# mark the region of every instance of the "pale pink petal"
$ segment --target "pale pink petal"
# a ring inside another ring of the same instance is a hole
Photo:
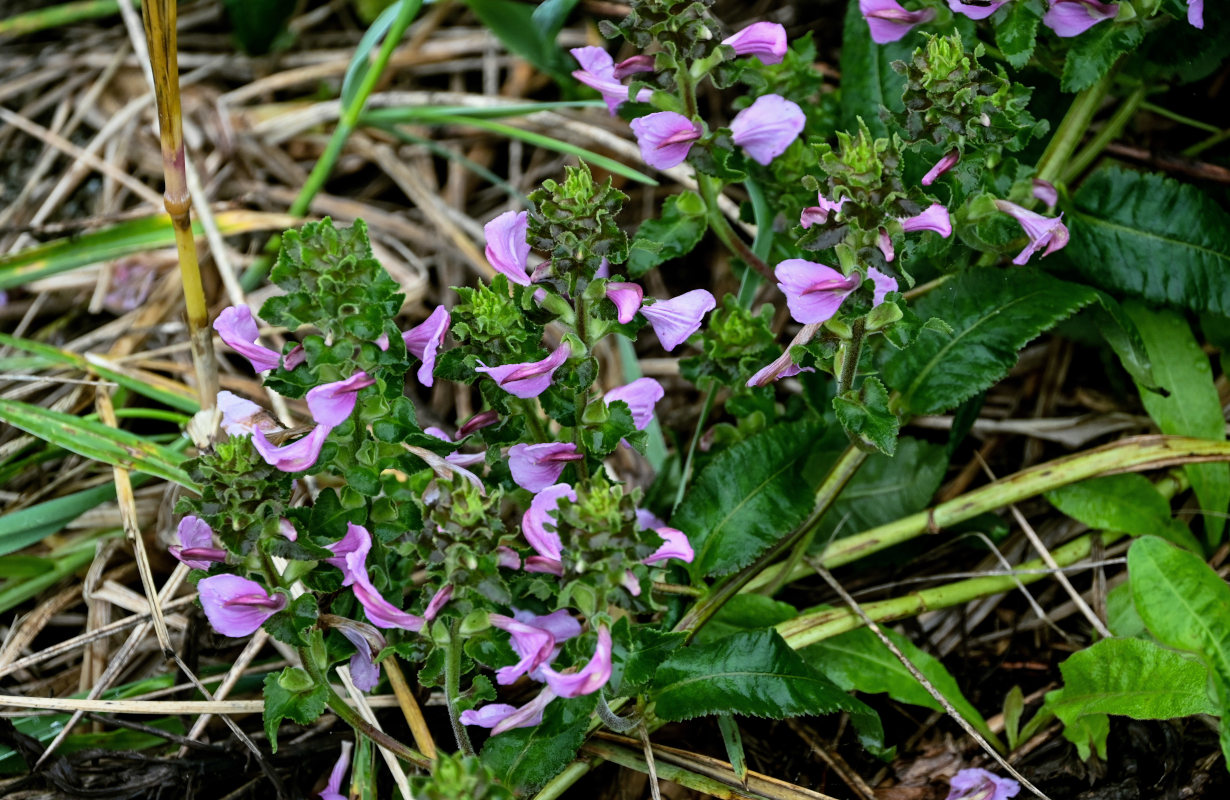
[[[351,751],[353,744],[349,741],[342,741],[341,752],[338,759],[333,768],[326,787],[318,796],[322,800],[347,800],[348,795],[342,793],[341,784],[349,765]]]
[[[649,321],[664,348],[669,352],[684,342],[699,329],[704,315],[713,309],[717,303],[711,293],[701,288],[667,300],[660,300],[642,306],[641,312]]]
[[[725,39],[722,43],[733,47],[737,55],[755,55],[766,65],[773,65],[781,63],[787,50],[787,36],[784,27],[777,23],[762,21],[754,23],[741,31]]]
[[[891,263],[895,257],[895,253],[890,234],[885,228],[880,228],[876,242],[886,261]]]
[[[253,432],[253,446],[268,464],[284,472],[298,472],[306,470],[315,465],[330,430],[327,426],[317,425],[309,434],[294,442],[280,446],[275,446],[270,443],[262,430],[258,429]]]
[[[996,199],[994,204],[1001,211],[1015,218],[1022,227],[1029,238],[1029,243],[1024,250],[1013,259],[1013,264],[1025,265],[1032,255],[1044,247],[1043,257],[1066,246],[1069,240],[1069,232],[1062,222],[1062,216],[1053,218],[1038,214],[1008,201]]]
[[[857,275],[847,276],[825,265],[801,259],[790,259],[780,262],[775,270],[779,288],[787,298],[787,303],[793,318],[803,324],[823,323],[833,316],[847,297],[857,288],[862,279]]]
[[[621,104],[629,99],[629,89],[620,83],[615,74],[615,65],[610,55],[603,48],[591,47],[574,48],[569,51],[583,68],[572,72],[572,76],[582,83],[598,91],[602,96],[612,117]],[[642,89],[635,98],[639,102],[648,102],[652,96],[650,89]]]
[[[528,222],[527,212],[506,211],[486,224],[484,230],[486,241],[486,257],[492,266],[514,283],[524,286],[530,286],[530,279],[527,272],[530,246],[527,240]]]
[[[478,430],[489,426],[497,422],[499,418],[498,412],[492,409],[488,409],[473,416],[468,420],[458,429],[457,438],[462,439],[474,432]]]
[[[1055,186],[1051,183],[1047,181],[1035,178],[1032,182],[1032,193],[1034,198],[1044,203],[1047,207],[1047,213],[1052,213],[1058,202],[1058,192]]]
[[[354,582],[355,578],[348,565],[348,558],[351,554],[358,553],[358,563],[365,565],[367,555],[370,551],[372,541],[369,533],[366,528],[348,522],[345,536],[340,540],[325,547],[334,555],[324,561],[344,572],[343,586],[349,586]]]
[[[511,569],[520,569],[522,561],[519,555],[509,547],[501,545],[496,548],[498,559],[498,566],[502,568]]]
[[[454,592],[454,588],[452,584],[446,584],[436,591],[429,602],[424,612],[424,619],[429,622],[432,621],[439,612],[452,598]]]
[[[352,643],[357,650],[350,660],[349,665],[352,679],[356,687],[365,692],[370,691],[378,684],[380,676],[380,666],[374,662],[371,646],[366,637],[355,628],[338,626],[340,633]]]
[[[982,20],[990,16],[1010,0],[982,0],[982,4],[969,3],[958,0],[947,0],[949,7],[955,12],[960,13],[974,20]]]
[[[1043,19],[1043,24],[1050,28],[1061,38],[1076,37],[1098,23],[1115,18],[1118,13],[1118,4],[1097,2],[1097,0],[1050,0],[1051,4]]]
[[[612,642],[609,630],[605,627],[598,627],[598,642],[593,656],[583,669],[575,673],[561,674],[548,667],[543,667],[542,672],[548,687],[559,697],[575,697],[593,693],[606,684],[611,674]]]
[[[603,402],[608,405],[616,401],[622,401],[628,404],[635,424],[638,430],[643,430],[652,422],[655,404],[664,397],[664,390],[660,383],[653,378],[643,377],[609,391],[603,396]]]
[[[637,139],[643,160],[650,166],[662,170],[676,166],[685,160],[693,143],[702,136],[702,127],[677,112],[661,111],[632,120],[630,126]]]
[[[433,387],[434,379],[433,374],[438,351],[450,327],[451,318],[447,309],[442,305],[437,307],[426,320],[403,334],[403,339],[409,353],[423,361],[416,375],[422,386]],[[526,247],[528,253],[528,243]]]
[[[207,570],[215,563],[226,562],[226,551],[213,547],[213,532],[207,523],[195,516],[189,515],[182,519],[177,528],[178,545],[170,545],[167,550],[171,555],[193,569]]]
[[[487,374],[503,389],[517,397],[525,399],[538,396],[551,385],[554,373],[568,358],[571,352],[568,343],[564,342],[546,358],[536,362],[524,362],[492,367],[488,367],[480,361],[476,371]]]
[[[642,306],[643,298],[643,290],[638,284],[627,282],[613,282],[605,284],[606,296],[617,308],[617,320],[622,324],[630,323]]]
[[[224,309],[213,323],[213,327],[226,344],[249,360],[256,372],[263,372],[276,368],[282,360],[280,354],[268,348],[254,343],[259,337],[259,332],[248,305],[238,305]]]
[[[920,182],[922,186],[929,186],[933,184],[935,180],[948,171],[958,163],[960,156],[960,152],[954,149],[942,157],[925,175]],[[950,5],[956,0],[949,0]]]
[[[767,165],[775,158],[783,153],[802,131],[805,123],[805,115],[797,104],[778,95],[770,94],[759,97],[752,105],[738,113],[731,123],[732,141],[743,148],[752,159],[763,165]]]
[[[382,597],[371,582],[365,563],[365,554],[354,552],[346,556],[347,569],[354,578],[352,586],[355,596],[359,601],[372,624],[380,628],[399,628],[414,632],[421,630],[425,622],[422,617],[402,611]]]
[[[687,537],[683,532],[666,526],[654,529],[656,533],[665,541],[654,553],[642,560],[644,564],[651,565],[670,558],[674,558],[689,563],[694,559],[694,552]]]
[[[281,428],[266,410],[255,403],[224,390],[218,393],[216,402],[221,414],[221,426],[229,436],[240,436],[249,435],[258,428],[268,433],[276,431]]]
[[[874,282],[873,308],[883,303],[887,294],[898,290],[898,283],[896,279],[874,268],[868,268],[868,275]]]
[[[338,426],[348,419],[354,409],[359,391],[375,384],[375,380],[361,370],[347,379],[317,386],[307,392],[306,401],[310,412],[313,418],[319,425],[331,428]]]
[[[1002,778],[984,769],[978,768],[967,768],[958,772],[950,781],[950,791],[945,800],[1007,800],[1016,796],[1020,790],[1018,782],[1008,778]]]
[[[288,540],[292,542],[297,541],[298,533],[293,523],[288,518],[281,518],[279,522],[279,532]]]
[[[1187,0],[1188,9],[1187,12],[1187,21],[1193,26],[1199,29],[1203,29],[1204,25],[1203,15],[1204,5],[1204,0]]]
[[[558,562],[562,557],[562,545],[557,532],[547,530],[547,524],[554,526],[560,500],[564,498],[576,503],[577,495],[569,484],[555,484],[544,489],[535,495],[528,510],[523,514],[522,531],[528,543],[539,555]]]
[[[900,220],[904,232],[925,231],[932,231],[946,238],[952,234],[951,218],[949,212],[944,205],[936,203],[931,205],[920,214]]]
[[[556,483],[567,463],[584,459],[574,443],[554,443],[532,444],[520,443],[511,447],[508,452],[508,464],[514,480],[520,487],[536,493]]]
[[[900,40],[912,30],[916,25],[931,21],[935,17],[936,11],[930,8],[912,12],[905,9],[894,0],[860,0],[859,8],[869,25],[872,40],[878,44],[884,44]]]
[[[258,583],[233,574],[221,574],[204,578],[198,583],[197,588],[202,606],[211,625],[216,631],[226,636],[238,638],[252,634],[270,617],[286,605],[286,596],[282,594],[269,595],[265,588]]]
[[[492,626],[508,632],[510,636],[510,645],[521,659],[515,664],[497,669],[497,683],[504,685],[512,684],[523,675],[537,669],[549,661],[556,644],[555,639],[548,630],[521,622],[513,618],[498,614],[490,614],[489,618]]]

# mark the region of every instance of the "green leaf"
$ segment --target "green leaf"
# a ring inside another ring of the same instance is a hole
[[[1208,357],[1202,350],[1185,318],[1176,312],[1153,310],[1137,302],[1125,303],[1125,309],[1136,324],[1152,362],[1154,377],[1167,396],[1139,387],[1143,405],[1163,433],[1198,437],[1221,441],[1225,439],[1225,424]],[[1230,463],[1189,464],[1184,468],[1203,511],[1206,539],[1211,546],[1219,542],[1225,526],[1224,513],[1230,505]]]
[[[670,521],[671,525],[687,534],[696,554],[691,569],[694,576],[727,574],[745,565],[804,520],[813,507],[813,488],[799,478],[802,463],[810,453],[816,429],[815,425],[792,423],[773,427],[749,437],[719,454],[699,474]]]
[[[701,241],[708,229],[704,203],[695,192],[685,191],[664,200],[660,218],[646,220],[641,224],[631,242],[626,267],[630,277],[636,278],[667,261],[686,255]]]
[[[849,131],[856,131],[861,117],[874,137],[886,137],[890,132],[878,113],[881,105],[896,114],[904,113],[903,94],[906,79],[891,68],[893,61],[909,61],[914,49],[920,44],[921,34],[916,30],[909,33],[901,41],[878,45],[871,40],[869,28],[856,0],[850,0],[844,22],[841,58],[841,126]]]
[[[1200,189],[1162,176],[1110,168],[1099,170],[1081,185],[1066,216],[1072,238],[1062,254],[1078,276],[1095,286],[1182,308],[1230,315],[1230,282],[1224,279],[1230,272],[1230,215]]]
[[[392,3],[382,11],[361,38],[352,55],[344,76],[340,95],[342,108],[347,108],[353,105],[362,84],[370,70],[377,52],[384,38],[401,12],[403,3],[415,2],[412,0],[401,0]]]
[[[534,727],[510,730],[488,739],[481,752],[481,758],[510,789],[523,796],[535,791],[553,777],[572,760],[585,738],[590,716],[596,703],[596,694],[569,699],[559,698],[552,701],[544,713],[543,722]]]
[[[1061,89],[1066,92],[1078,92],[1093,86],[1107,73],[1121,55],[1132,51],[1140,45],[1143,31],[1138,23],[1119,24],[1112,20],[1102,24],[1098,24],[1080,36],[1075,38],[1065,60],[1061,80]]]
[[[224,0],[224,4],[235,35],[245,52],[250,55],[262,55],[269,52],[279,37],[286,29],[286,24],[294,13],[297,0]]]
[[[1208,696],[1206,667],[1191,657],[1144,640],[1115,638],[1103,640],[1071,656],[1060,665],[1064,687],[1046,694],[1046,705],[1065,725],[1065,736],[1077,746],[1081,759],[1088,759],[1092,747],[1103,760],[1107,757],[1106,738],[1109,728],[1107,716],[1112,714],[1141,719],[1168,719],[1198,714],[1218,714],[1218,709]]]
[[[0,556],[4,556],[34,544],[63,529],[65,525],[91,509],[115,498],[115,485],[105,484],[9,513],[0,516]],[[133,481],[135,485],[140,476],[135,476]]]
[[[1151,390],[1159,389],[1152,372],[1152,364],[1136,325],[1117,301],[1105,292],[1097,291],[1098,304],[1089,307],[1084,313],[1090,315],[1100,334],[1118,357],[1122,366],[1138,384]]]
[[[873,632],[866,628],[860,628],[804,648],[800,653],[806,661],[844,690],[871,693],[886,693],[896,701],[940,711],[944,708],[910,672]],[[908,638],[889,630],[882,630],[928,680],[971,725],[990,741],[998,741],[983,717],[964,696],[952,675],[939,660],[914,645]]]
[[[1061,281],[1032,268],[976,268],[960,274],[920,300],[913,309],[920,318],[939,317],[954,330],[951,335],[925,325],[910,348],[892,354],[882,369],[887,384],[901,393],[901,405],[913,414],[931,414],[951,408],[1000,380],[1017,361],[1020,347],[1096,298],[1095,292],[1087,287]]]
[[[851,391],[834,398],[833,407],[837,419],[853,442],[867,450],[874,448],[882,453],[891,456],[895,453],[899,428],[899,420],[889,407],[889,397],[883,383],[877,378],[867,377],[857,392]]]
[[[730,637],[737,633],[758,630],[781,623],[798,615],[798,611],[794,606],[760,594],[736,594],[722,606],[710,621],[700,629],[695,638],[696,644],[706,644]]]
[[[948,462],[945,447],[909,437],[899,439],[896,455],[873,454],[868,457],[841,493],[832,511],[826,515],[817,534],[816,541],[827,541],[841,525],[840,532],[846,534],[870,529],[920,511],[926,507],[942,481]]]
[[[995,28],[996,43],[1007,61],[1014,67],[1019,69],[1027,64],[1035,47],[1038,27],[1043,14],[1043,9],[1040,0],[1017,0],[1009,4]]]
[[[745,785],[747,784],[748,767],[738,723],[731,714],[718,714],[717,719],[727,756],[736,777]]]
[[[1185,524],[1172,518],[1169,502],[1148,479],[1138,474],[1122,474],[1091,479],[1059,488],[1046,494],[1047,499],[1065,514],[1094,529],[1124,532],[1135,536],[1146,535],[1157,535],[1197,552],[1201,550],[1200,545]]]
[[[510,51],[524,58],[530,63],[561,81],[570,81],[569,73],[575,66],[556,44],[554,32],[535,22],[535,5],[504,0],[466,0],[466,4],[492,33],[496,35]],[[552,21],[562,24],[562,18]]]
[[[1005,736],[1007,740],[1009,751],[1015,750],[1020,740],[1020,724],[1024,709],[1024,695],[1019,685],[1014,685],[1005,698],[1003,713]]]
[[[531,16],[531,21],[547,39],[553,40],[562,28],[568,16],[577,5],[580,0],[544,0],[534,10]]]
[[[305,670],[295,667],[286,667],[280,672],[267,675],[264,682],[264,727],[273,753],[277,752],[277,732],[282,719],[287,718],[301,725],[309,725],[323,713],[327,702],[327,690],[325,686],[316,684]]]

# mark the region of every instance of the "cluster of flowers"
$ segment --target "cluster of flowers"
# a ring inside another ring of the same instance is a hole
[[[1100,22],[1115,19],[1119,13],[1119,3],[1107,3],[1096,0],[1048,0],[1050,6],[1041,21],[1058,36],[1065,38],[1078,36]],[[860,10],[869,24],[873,41],[880,44],[898,41],[917,25],[929,22],[935,18],[936,12],[932,7],[909,12],[894,0],[860,0]],[[978,2],[963,2],[959,0],[947,0],[948,6],[954,11],[975,20],[986,19],[1012,0],[982,0]],[[1187,20],[1193,26],[1203,30],[1203,0],[1187,0]]]

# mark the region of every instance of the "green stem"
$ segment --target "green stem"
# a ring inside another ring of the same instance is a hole
[[[12,16],[0,21],[0,36],[20,36],[55,27],[119,14],[120,0],[83,0],[79,2],[71,2]],[[130,5],[137,6],[139,0],[128,0]]]
[[[1059,126],[1038,163],[1036,178],[1054,183],[1058,179],[1089,127],[1097,111],[1110,88],[1116,69],[1112,68],[1094,85],[1078,94]]]
[[[718,388],[716,381],[708,391],[697,422],[688,450],[680,477],[679,484],[671,511],[678,508],[682,500],[690,478],[694,455],[699,443],[705,424],[714,404]]]
[[[455,621],[450,628],[450,639],[445,654],[445,696],[450,722],[460,751],[465,755],[474,755],[475,751],[465,727],[460,720],[460,713],[457,707],[457,700],[459,696],[460,672],[462,655],[461,648],[462,643],[459,633],[459,623]]]
[[[530,432],[537,442],[541,443],[549,441],[544,427],[533,402],[527,399],[523,399],[520,404],[522,406]]]
[[[866,325],[865,319],[860,317],[853,322],[851,328],[851,339],[841,348],[842,357],[840,374],[835,393],[839,396],[852,389],[857,372]]]
[[[1159,106],[1146,100],[1140,104],[1140,109],[1205,132],[1218,135],[1222,131],[1215,125],[1191,118]]]
[[[1100,155],[1107,146],[1121,135],[1126,126],[1142,106],[1147,93],[1145,87],[1141,86],[1125,99],[1112,117],[1087,145],[1072,159],[1069,165],[1063,171],[1063,182],[1071,182],[1081,175]]]
[[[718,201],[718,186],[720,182],[715,178],[702,174],[696,174],[701,196],[706,206],[708,222],[711,229],[731,252],[753,268],[765,279],[771,281],[775,280],[771,267],[746,244],[733,229],[722,213]]]

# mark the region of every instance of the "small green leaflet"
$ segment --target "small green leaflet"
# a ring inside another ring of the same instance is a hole
[[[301,725],[311,725],[323,712],[327,703],[327,688],[317,684],[305,670],[295,667],[286,667],[280,672],[267,675],[264,682],[264,697],[265,703],[263,717],[265,730],[273,753],[277,752],[277,731],[283,718],[288,718]]]
[[[701,241],[708,229],[704,202],[695,192],[685,191],[670,197],[664,201],[660,218],[648,219],[641,224],[631,242],[626,266],[629,276],[635,278],[668,261],[686,255]]]
[[[1170,503],[1147,478],[1138,474],[1122,474],[1091,479],[1057,489],[1046,494],[1047,499],[1065,514],[1094,529],[1123,532],[1133,535],[1158,535],[1184,547],[1199,552],[1201,546],[1184,523],[1171,517]]]
[[[1073,43],[1067,54],[1062,72],[1061,87],[1064,92],[1078,92],[1093,86],[1108,72],[1120,56],[1135,49],[1141,42],[1143,36],[1140,24],[1120,24],[1112,21],[1107,24],[1097,25],[1080,36],[1072,39]]]

